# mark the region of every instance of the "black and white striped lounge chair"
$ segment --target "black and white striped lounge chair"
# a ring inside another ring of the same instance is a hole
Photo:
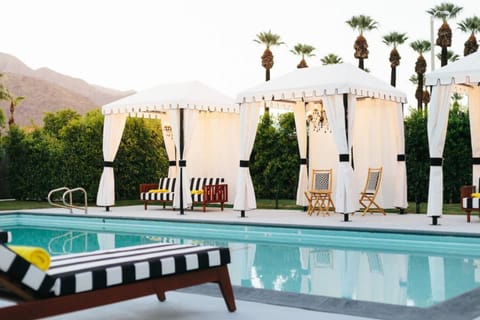
[[[201,204],[203,212],[207,211],[206,210],[206,205],[210,203],[220,203],[222,212],[224,209],[224,203],[228,201],[228,185],[224,183],[224,178],[212,178],[196,177],[190,179],[190,189],[192,193],[192,203],[193,201],[192,210],[193,210],[195,204]],[[195,191],[202,191],[198,193]]]
[[[4,244],[0,244],[0,294],[6,292],[18,303],[0,308],[0,319],[34,319],[71,312],[148,295],[155,293],[160,301],[165,301],[165,291],[173,290],[208,282],[218,283],[229,311],[235,311],[236,307],[227,267],[230,260],[229,248],[210,246],[181,245],[161,243],[94,252],[52,257],[50,268],[44,272],[15,253]]]
[[[470,217],[472,211],[478,211],[479,213],[479,218],[480,216],[480,198],[476,197],[472,197],[472,194],[476,193],[476,186],[474,185],[466,185],[461,187],[460,191],[461,207],[466,213],[467,217],[467,222],[469,223],[471,219]]]
[[[149,201],[163,202],[163,207],[164,209],[167,203],[173,203],[174,197],[174,193],[176,178],[160,178],[159,183],[157,184],[153,184],[149,183],[145,184],[140,184],[140,200],[144,200],[144,209],[147,210],[147,206]],[[165,192],[148,192],[153,189],[167,190]]]

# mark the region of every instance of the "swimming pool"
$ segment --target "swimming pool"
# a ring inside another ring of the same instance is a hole
[[[332,230],[207,223],[197,223],[59,215],[19,214],[0,215],[0,228],[12,231],[14,244],[40,245],[54,254],[87,251],[161,241],[165,242],[210,244],[224,246],[231,248],[232,262],[229,267],[231,278],[234,285],[283,291],[409,306],[428,307],[451,298],[480,286],[480,238],[468,237]]]

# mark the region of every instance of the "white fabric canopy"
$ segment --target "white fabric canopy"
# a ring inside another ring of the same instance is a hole
[[[351,140],[347,141],[345,122],[345,109],[342,95],[334,95],[332,96],[324,96],[323,99],[325,106],[325,110],[331,126],[339,155],[346,155],[346,161],[340,161],[335,195],[336,207],[337,212],[344,213],[351,213],[355,212],[357,208],[356,195],[353,194],[356,189],[353,182],[353,169],[350,162],[351,158],[350,154]],[[350,111],[355,109],[355,104],[348,106]],[[354,102],[354,100],[350,99],[349,103]],[[350,122],[349,127],[351,130]],[[351,136],[350,131],[349,136]]]
[[[265,100],[270,101],[293,100],[319,98],[325,95],[333,95],[347,93],[359,97],[369,97],[406,103],[406,94],[364,71],[348,63],[339,64],[329,65],[299,69],[241,92],[237,96],[237,102],[248,102]]]
[[[353,131],[355,120],[356,101],[361,98],[370,98],[401,103],[406,103],[406,94],[349,63],[340,64],[300,69],[241,92],[237,96],[237,102],[243,106],[264,101],[269,102],[271,107],[286,107],[294,110],[298,134],[302,132],[302,122],[299,118],[296,102],[306,102],[323,103],[327,116],[328,122],[334,138],[337,151],[345,160],[346,155],[351,161],[352,157],[350,154],[353,146]],[[357,208],[358,194],[354,191],[358,189],[351,165],[349,161],[341,161],[338,166],[338,170],[336,174],[334,199],[337,212],[342,213],[353,213]],[[297,191],[297,202],[302,186],[304,181],[299,181],[299,187]],[[403,127],[403,118],[398,120],[397,128]],[[323,154],[328,155],[335,151],[322,149]],[[302,157],[302,142],[300,136],[299,141],[300,152]],[[406,176],[399,181],[406,183]],[[305,175],[301,173],[300,179],[305,179]],[[397,157],[397,149],[392,157]],[[397,110],[391,109],[396,114]],[[344,123],[347,116],[347,124]],[[401,139],[396,143],[402,143]],[[346,133],[348,127],[348,136]]]
[[[175,145],[173,137],[173,130],[169,118],[167,114],[162,113],[161,115],[162,127],[162,131],[164,142],[165,147],[169,162],[168,177],[176,177],[177,172],[176,153]]]
[[[154,114],[159,111],[164,111],[181,107],[188,109],[193,109],[209,111],[230,112],[238,112],[238,105],[234,104],[231,98],[214,89],[207,86],[197,81],[179,83],[165,84],[154,87],[123,98],[102,106],[102,114],[119,113],[130,113],[131,117],[137,113],[141,113],[148,116]]]
[[[434,158],[441,159],[443,154],[447,128],[451,91],[451,86],[446,86],[445,85],[432,87],[432,91],[431,106],[428,118],[428,136],[430,159]],[[441,164],[430,165],[429,191],[427,211],[427,216],[442,216],[443,196],[443,172]]]
[[[480,132],[480,89],[478,86],[477,88],[470,90],[468,104],[469,108],[470,126],[470,131],[471,137],[477,137]],[[480,181],[480,164],[474,163],[473,167],[472,176],[472,185],[477,186],[477,191],[480,190],[479,179]],[[480,139],[476,138],[471,138],[472,156],[474,158],[480,158]]]
[[[187,159],[188,153],[192,138],[195,120],[198,116],[198,112],[222,112],[239,113],[239,107],[231,98],[197,81],[161,85],[118,100],[103,106],[101,111],[105,116],[103,146],[104,160],[106,164],[101,178],[97,195],[97,206],[111,206],[115,204],[115,194],[114,173],[112,163],[118,149],[127,116],[157,119],[165,120],[167,111],[171,111],[168,116],[174,137],[179,135],[179,121],[177,115],[179,109],[185,109],[185,140],[183,160]],[[170,162],[175,160],[171,147],[165,142]],[[184,203],[189,204],[190,194],[184,190]],[[189,187],[185,181],[189,173],[184,173],[184,189]],[[169,175],[179,175],[180,169],[175,172],[169,169]],[[222,175],[213,172],[211,176]],[[175,141],[180,141],[178,136]]]
[[[236,189],[237,191],[234,203],[234,210],[239,211],[247,211],[256,209],[256,202],[254,189],[248,165],[255,139],[259,116],[259,110],[264,105],[260,102],[255,104],[242,104],[240,108],[240,163],[238,172]]]
[[[97,205],[102,206],[112,206],[115,202],[115,193],[114,176],[113,163],[121,141],[121,139],[125,125],[127,116],[126,114],[111,114],[106,116],[105,115],[103,135],[103,155],[105,164],[103,172],[100,180],[98,193],[97,194]]]
[[[186,160],[190,151],[193,133],[196,127],[198,119],[198,111],[194,110],[185,113],[183,109],[184,115],[184,145],[183,154],[179,150],[179,169],[176,176],[176,181],[182,181],[182,190],[180,190],[180,183],[175,183],[175,194],[180,195],[180,191],[182,192],[183,202],[183,208],[189,208],[192,204],[192,199],[190,195],[190,187],[189,183],[190,179],[190,173],[188,169],[188,163]],[[173,127],[175,144],[178,151],[180,148],[180,112],[183,111],[179,109],[177,110],[169,111],[168,113],[171,119],[175,119]],[[175,196],[173,204],[173,208],[181,208],[180,200],[181,200],[180,196]],[[183,161],[186,165],[181,165]]]
[[[469,101],[472,148],[472,157],[476,158],[480,156],[480,145],[477,138],[480,133],[480,120],[478,117],[479,113],[480,97],[479,87],[480,79],[480,52],[477,52],[436,70],[426,75],[426,86],[432,86],[431,103],[428,118],[428,132],[430,156],[432,164],[430,168],[430,174],[427,216],[438,217],[442,216],[443,206],[443,173],[441,162],[445,141],[447,127],[451,93],[454,91],[465,93],[469,96]],[[479,165],[473,165],[473,183],[478,187],[478,178],[480,174],[480,170]]]
[[[307,137],[305,105],[303,102],[297,102],[294,108],[294,115],[297,137],[301,162],[299,171],[298,188],[297,186],[296,204],[304,207],[308,205],[308,202],[306,198],[304,193],[308,190],[308,182],[307,155]]]
[[[395,181],[394,185],[395,189],[394,194],[394,198],[393,202],[395,207],[402,208],[408,208],[407,187],[407,181],[405,151],[405,143],[404,126],[399,124],[403,124],[403,106],[399,103],[397,103],[396,107],[396,119],[392,123],[396,128],[394,129],[397,134],[395,136],[397,155]]]

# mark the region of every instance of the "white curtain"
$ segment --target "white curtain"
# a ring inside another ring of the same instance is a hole
[[[183,149],[183,157],[180,156],[180,115],[181,109],[176,110],[168,111],[169,117],[172,123],[172,130],[174,133],[174,139],[177,150],[179,150],[179,163],[185,161],[188,155],[193,138],[193,133],[198,120],[199,111],[197,110],[184,109],[183,124],[183,134],[184,138]],[[173,205],[174,208],[180,208],[180,191],[183,194],[183,209],[187,208],[192,205],[192,201],[190,192],[190,188],[188,166],[188,162],[185,167],[179,166],[179,170],[177,170],[175,189],[175,195]],[[182,179],[183,189],[180,190],[180,176],[182,172]]]
[[[397,103],[396,110],[396,139],[397,159],[395,173],[394,193],[394,197],[393,202],[395,207],[402,208],[408,208],[407,193],[407,177],[406,172],[405,149],[404,124],[403,117],[403,107],[401,103]],[[397,158],[399,157],[403,157],[403,160]]]
[[[103,157],[105,163],[103,172],[100,180],[96,203],[99,206],[111,206],[115,204],[115,187],[113,163],[120,144],[127,117],[127,113],[120,113],[118,114],[111,114],[105,115],[103,133]]]
[[[165,147],[169,162],[168,177],[176,177],[177,168],[176,159],[176,154],[175,143],[173,137],[173,130],[170,119],[166,113],[161,114],[162,131],[164,142]],[[170,131],[166,130],[170,127]]]
[[[472,153],[472,158],[480,158],[480,139],[476,138],[480,136],[480,87],[477,86],[470,89],[468,102],[470,122],[470,130]],[[474,164],[472,171],[472,184],[477,186],[477,192],[480,192],[480,187],[479,183],[480,175],[480,164]]]
[[[254,143],[255,139],[259,116],[259,111],[263,104],[261,103],[243,103],[240,107],[240,160],[243,164],[244,161],[248,163]],[[235,197],[234,206],[234,210],[239,211],[247,211],[256,209],[256,204],[255,193],[249,169],[244,162],[244,165],[240,165],[238,171],[236,189],[237,192]]]
[[[294,116],[298,143],[300,156],[301,160],[298,183],[297,190],[296,200],[296,204],[300,206],[307,206],[308,204],[304,192],[308,190],[308,173],[306,157],[307,157],[307,132],[306,125],[305,106],[304,102],[297,102],[294,108]]]
[[[452,89],[450,85],[444,86],[442,85],[432,86],[431,105],[428,116],[428,137],[430,158],[442,158],[446,136],[447,129],[450,100]],[[429,188],[427,212],[427,216],[441,216],[443,208],[443,173],[442,166],[435,165],[431,165],[430,169]]]
[[[339,155],[346,154],[350,154],[345,129],[345,113],[342,95],[335,95],[331,96],[323,96],[323,100],[328,121],[333,134]],[[343,161],[339,163],[339,169],[336,187],[336,198],[335,203],[336,211],[340,213],[352,213],[356,211],[357,205],[356,206],[357,195],[354,191],[356,189],[353,181],[354,177],[350,161]],[[354,100],[349,98],[348,113],[352,112],[355,108]],[[348,127],[353,128],[353,123],[349,122]],[[349,136],[352,134],[350,131]]]

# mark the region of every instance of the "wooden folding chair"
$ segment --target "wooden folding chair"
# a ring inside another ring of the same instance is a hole
[[[378,191],[380,187],[382,176],[382,167],[378,168],[369,168],[366,183],[361,195],[359,202],[363,209],[362,215],[364,215],[368,212],[372,213],[376,212],[380,212],[385,215],[384,209],[379,206],[375,201]]]
[[[330,208],[335,212],[335,207],[333,201],[331,197],[332,189],[332,168],[327,170],[312,170],[312,180],[311,188],[306,196],[309,202],[309,206],[308,213],[310,216],[317,209],[317,215],[321,214],[320,213],[329,215]]]

